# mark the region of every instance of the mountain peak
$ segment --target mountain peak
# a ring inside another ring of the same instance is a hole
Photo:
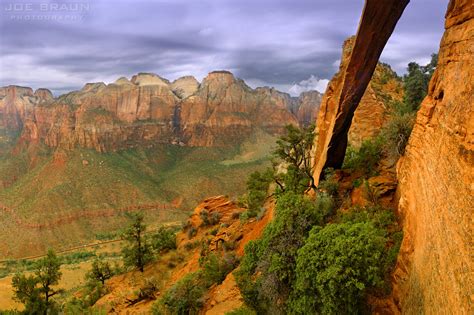
[[[140,86],[153,85],[169,86],[170,82],[166,79],[156,74],[152,73],[137,73],[139,74],[133,76],[131,80],[131,82],[135,84]]]

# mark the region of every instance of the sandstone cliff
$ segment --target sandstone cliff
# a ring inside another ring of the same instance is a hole
[[[29,88],[11,86],[0,89],[0,127],[13,131],[22,132],[22,140],[26,142],[44,141],[49,147],[71,149],[77,146],[94,149],[100,152],[113,151],[125,148],[154,145],[158,143],[170,143],[193,146],[231,146],[241,141],[257,130],[262,130],[271,134],[280,134],[286,124],[305,124],[314,117],[320,101],[319,92],[309,93],[300,100],[291,97],[287,94],[268,88],[251,89],[241,80],[234,77],[230,72],[217,71],[209,74],[201,84],[193,77],[188,76],[180,78],[171,83],[158,75],[150,73],[139,73],[129,80],[123,77],[110,84],[98,83],[88,83],[80,90],[66,94],[54,99],[47,89],[39,89],[35,93]]]
[[[404,157],[400,160],[398,169],[400,200],[399,210],[404,222],[404,237],[395,275],[396,288],[395,292],[403,312],[407,314],[472,314],[474,310],[473,294],[474,290],[474,282],[472,219],[474,203],[474,2],[467,0],[451,0],[449,5],[446,17],[445,32],[440,45],[438,65],[430,83],[428,94],[422,104]]]
[[[52,100],[52,95],[50,91],[46,89],[39,89],[33,93],[32,89],[28,87],[12,86],[0,87],[0,129],[7,129],[11,131],[21,131],[24,123],[30,115],[32,115],[34,110],[34,106],[38,104]]]
[[[281,100],[281,95],[274,96],[270,93],[260,93],[251,89],[243,81],[236,78],[228,71],[216,71],[209,74],[203,81],[198,91],[180,104],[180,120],[184,142],[198,146],[221,146],[225,144],[229,136],[233,138],[250,135],[258,127],[271,134],[281,133],[287,124],[298,124],[296,117],[288,110],[286,102]]]

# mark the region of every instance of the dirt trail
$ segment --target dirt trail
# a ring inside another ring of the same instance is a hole
[[[155,209],[162,210],[181,212],[178,205],[173,204],[151,203],[152,204],[132,205],[117,209],[110,208],[106,209],[91,210],[85,209],[76,211],[71,214],[59,217],[47,223],[33,223],[24,221],[16,212],[15,210],[0,203],[0,213],[3,212],[9,214],[13,219],[15,223],[23,228],[34,229],[51,229],[60,225],[69,224],[83,218],[101,218],[112,217],[121,214],[121,213]]]
[[[75,251],[77,250],[90,248],[112,243],[120,242],[124,240],[121,238],[117,238],[117,239],[102,241],[85,244],[72,247],[62,250],[56,252],[56,254],[62,254]],[[160,225],[160,227],[178,227],[182,225],[182,221],[176,221],[172,222],[165,223]],[[32,260],[44,257],[47,255],[46,254],[38,255],[28,256],[20,258],[14,260]],[[151,234],[159,230],[157,229],[149,230],[144,234]],[[11,261],[11,259],[0,259],[0,264],[6,262]]]

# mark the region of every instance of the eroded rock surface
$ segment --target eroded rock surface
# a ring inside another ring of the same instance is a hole
[[[430,83],[428,94],[422,103],[416,121],[405,155],[399,162],[398,172],[400,197],[399,210],[404,222],[404,237],[395,274],[395,293],[404,314],[472,314],[474,310],[473,226],[472,221],[474,205],[474,3],[468,0],[455,0],[450,2],[446,16],[445,31],[440,47],[438,65]]]

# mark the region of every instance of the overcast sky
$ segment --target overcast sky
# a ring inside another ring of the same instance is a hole
[[[356,32],[363,5],[363,0],[136,0],[79,0],[73,1],[21,0],[0,0],[0,85],[18,84],[35,88],[46,87],[58,94],[81,88],[85,82],[112,82],[120,76],[130,76],[139,72],[153,72],[172,80],[184,75],[194,75],[199,81],[210,71],[220,69],[229,70],[252,86],[270,85],[295,95],[304,90],[317,88],[323,92],[327,81],[337,70],[343,40]],[[423,64],[428,63],[431,53],[438,51],[444,23],[444,14],[449,0],[412,0],[406,9],[382,55],[382,61],[388,62],[398,73],[403,73],[407,63],[413,60]]]

